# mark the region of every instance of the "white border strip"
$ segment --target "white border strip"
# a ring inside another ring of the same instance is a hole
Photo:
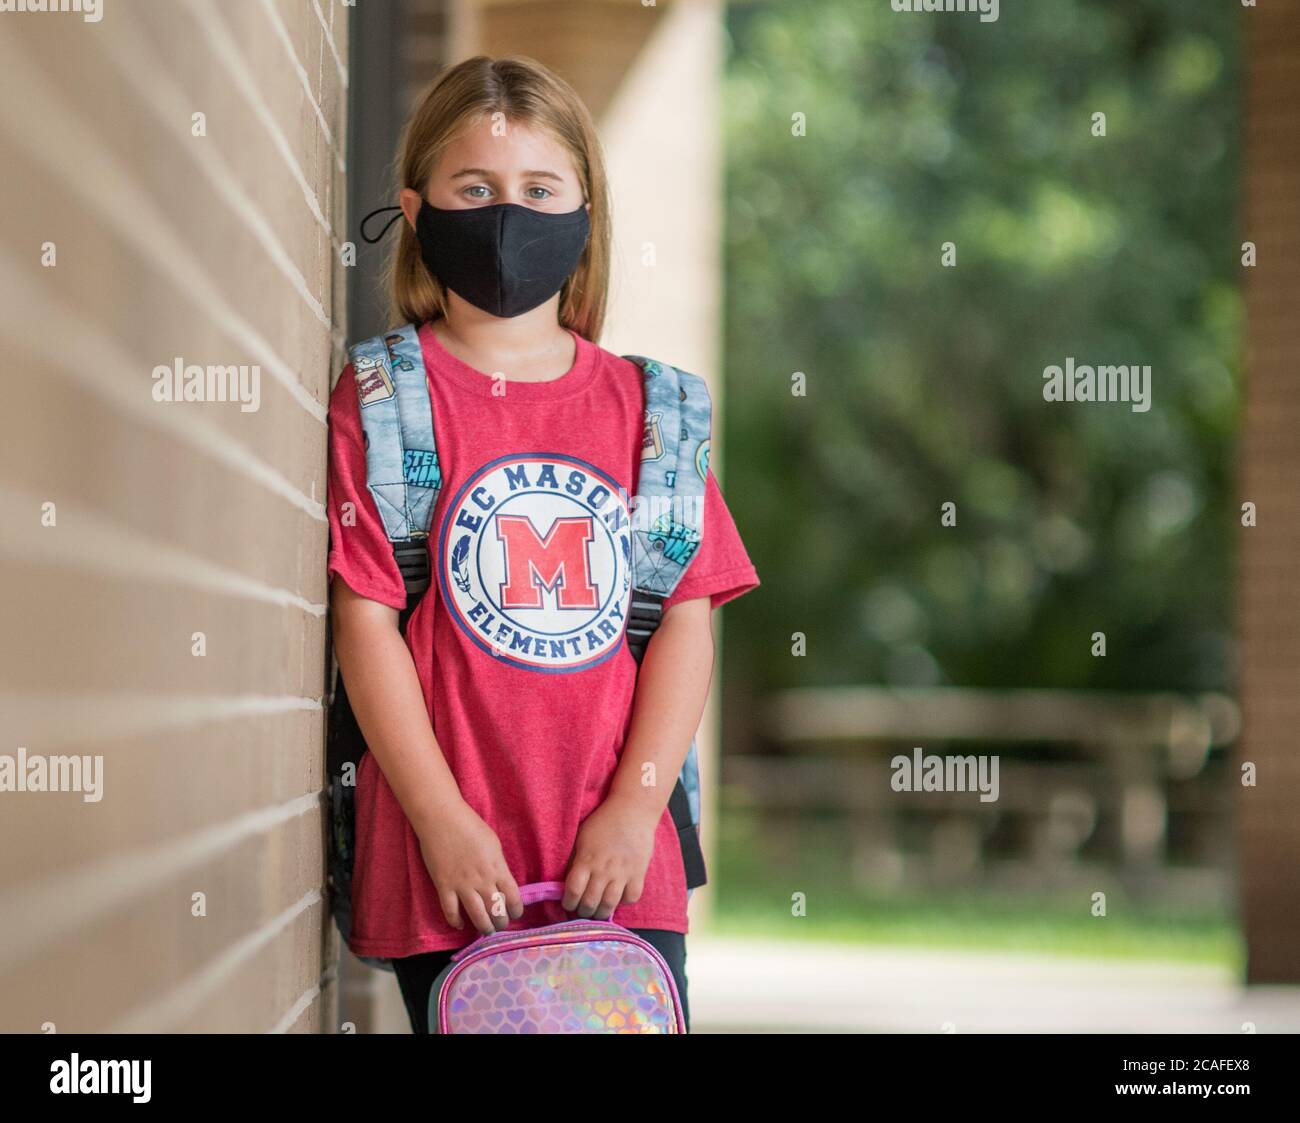
[[[321,987],[317,985],[304,992],[291,1006],[273,1028],[267,1032],[270,1034],[286,1034],[298,1020],[313,1004],[321,994]]]
[[[327,45],[336,65],[342,87],[346,90],[348,86],[348,71],[341,59],[333,36],[331,27],[326,21],[320,8],[318,0],[311,0],[318,20],[321,25]],[[331,8],[331,22],[334,12]]]

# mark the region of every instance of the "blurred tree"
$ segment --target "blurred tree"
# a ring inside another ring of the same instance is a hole
[[[1239,394],[1238,7],[1209,0],[1047,0],[1004,6],[995,24],[963,13],[895,14],[886,0],[734,5],[729,14],[727,272],[728,496],[765,583],[760,595],[738,602],[729,619],[729,670],[760,688],[828,682],[1204,689],[1230,680],[1230,465]],[[1089,364],[1149,364],[1153,372],[1149,413],[1121,403],[1045,403],[1042,370],[1070,358]],[[808,634],[808,658],[789,658],[789,635]],[[943,503],[956,503],[956,527],[940,526]],[[1091,655],[1094,632],[1106,633],[1106,658]],[[794,373],[806,375],[807,397],[791,395]],[[943,267],[944,243],[955,245],[956,267]],[[1096,112],[1106,113],[1106,136],[1093,135]]]

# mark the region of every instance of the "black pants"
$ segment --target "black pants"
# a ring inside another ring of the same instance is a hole
[[[413,1034],[429,1034],[428,1005],[433,982],[450,961],[454,949],[424,953],[391,960],[411,1022]],[[635,934],[656,948],[665,959],[674,978],[681,1003],[683,1017],[689,1030],[689,1010],[687,993],[685,937],[683,933],[654,929],[631,929]]]

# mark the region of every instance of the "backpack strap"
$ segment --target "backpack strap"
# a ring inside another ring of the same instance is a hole
[[[367,462],[367,484],[392,547],[406,589],[406,606],[398,618],[402,631],[430,582],[429,530],[442,479],[435,447],[431,404],[422,350],[413,324],[358,343],[349,349],[359,402]],[[330,822],[327,851],[331,911],[346,942],[352,930],[351,890],[355,858],[355,769],[367,750],[340,672],[336,680],[327,729],[326,753],[330,798]],[[361,956],[363,962],[392,971],[392,965],[385,957]],[[351,765],[351,779],[343,778]]]
[[[422,350],[415,325],[408,324],[350,347],[366,447],[368,489],[373,496],[406,586],[409,612],[430,584],[430,565],[427,542],[433,510],[442,482],[435,444],[432,414]]]
[[[643,368],[646,408],[642,456],[633,514],[633,603],[629,615],[629,643],[643,652],[662,615],[662,604],[674,591],[697,552],[702,538],[704,503],[711,424],[711,400],[703,378],[640,356],[625,356]]]
[[[711,431],[711,401],[705,380],[652,359],[625,355],[643,370],[646,407],[642,457],[632,516],[633,558],[633,587],[627,625],[627,645],[639,665],[662,618],[664,601],[673,593],[697,553],[702,540],[704,505]],[[700,808],[698,753],[693,740],[668,804],[679,839],[688,890],[706,884],[707,876],[699,834]]]

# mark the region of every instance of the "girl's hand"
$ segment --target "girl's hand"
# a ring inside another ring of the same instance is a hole
[[[417,830],[424,862],[437,891],[447,923],[458,930],[463,927],[461,909],[481,934],[489,934],[507,927],[510,921],[523,915],[524,908],[518,887],[505,862],[498,836],[469,805],[460,800]]]
[[[601,804],[583,823],[579,831],[565,884],[562,906],[584,918],[608,919],[620,903],[634,904],[641,895],[646,871],[653,853],[655,831],[662,812],[651,816],[645,807],[612,797]]]

